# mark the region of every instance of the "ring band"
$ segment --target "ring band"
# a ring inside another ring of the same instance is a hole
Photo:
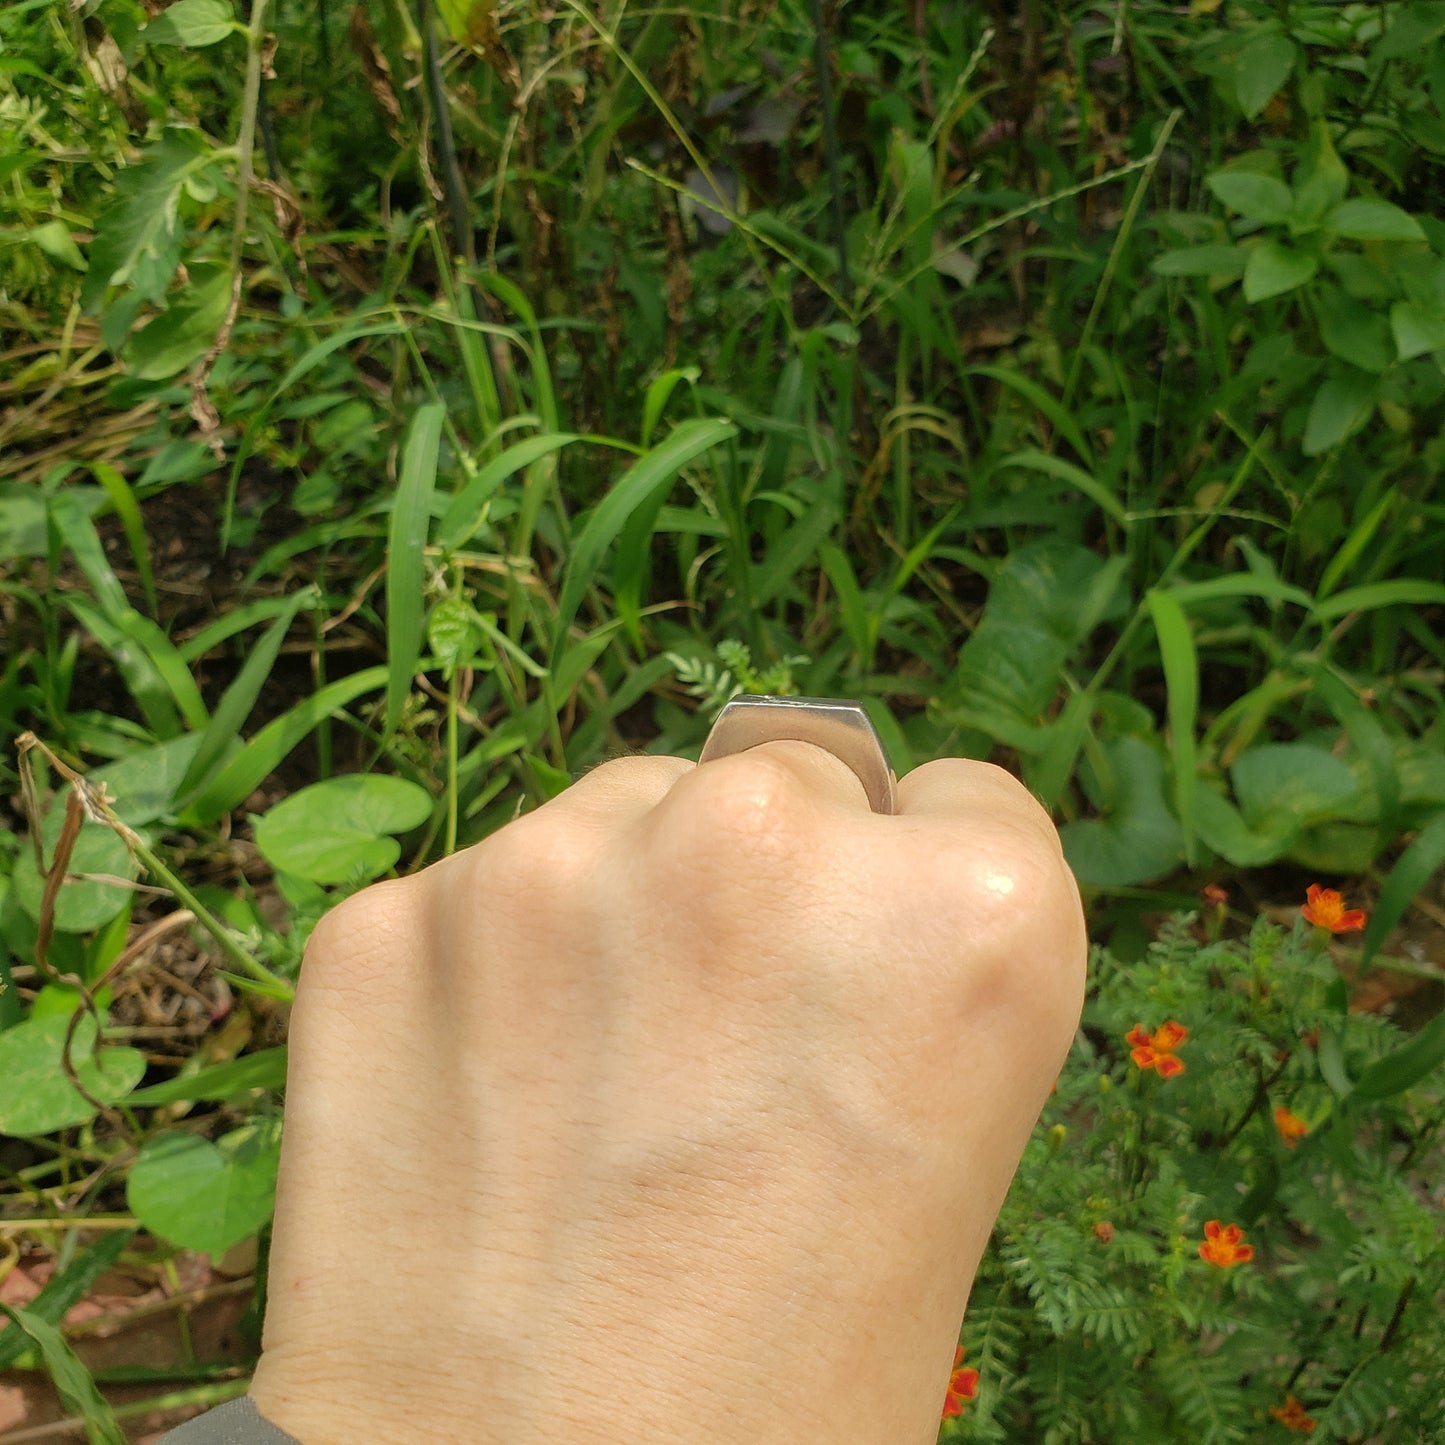
[[[699,758],[699,765],[773,741],[798,740],[824,748],[851,769],[859,779],[873,812],[884,814],[896,813],[896,779],[879,735],[863,707],[856,701],[802,697],[741,695],[731,700],[716,718]]]

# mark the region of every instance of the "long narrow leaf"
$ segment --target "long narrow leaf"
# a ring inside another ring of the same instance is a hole
[[[110,564],[93,522],[72,494],[63,491],[50,500],[50,517],[90,584],[97,602],[110,620],[118,624],[131,607],[128,599]]]
[[[403,455],[402,469],[389,532],[386,585],[388,665],[385,734],[389,737],[398,727],[419,661],[423,627],[423,600],[424,552],[430,520],[430,503],[435,484],[445,408],[434,402],[421,407],[413,420]]]
[[[1197,783],[1196,730],[1199,698],[1199,674],[1198,659],[1188,619],[1170,592],[1151,591],[1146,598],[1159,642],[1166,684],[1176,812],[1184,835],[1186,862],[1192,867],[1195,861],[1194,804]]]
[[[1094,501],[1109,517],[1122,526],[1128,525],[1128,515],[1121,502],[1091,474],[1075,464],[1036,450],[1024,450],[1003,458],[997,468],[1017,467],[1052,477],[1073,487]]]
[[[1428,605],[1445,603],[1445,585],[1421,579],[1401,578],[1351,588],[1316,603],[1314,613],[1319,622],[1327,622],[1352,612],[1367,611],[1395,605]]]
[[[126,1440],[108,1404],[100,1394],[91,1375],[64,1340],[57,1328],[29,1311],[0,1303],[0,1308],[12,1321],[10,1330],[27,1334],[39,1350],[47,1371],[66,1408],[82,1418],[90,1445],[126,1445]]]
[[[1362,941],[1363,954],[1362,965],[1369,962],[1411,902],[1424,888],[1445,862],[1445,811],[1434,816],[1419,832],[1397,861],[1386,879]]]
[[[551,433],[518,441],[484,466],[453,496],[444,513],[436,534],[438,545],[444,550],[450,551],[463,545],[480,525],[485,504],[501,484],[517,472],[579,439],[576,433]]]
[[[86,1295],[100,1276],[113,1266],[135,1233],[135,1229],[120,1229],[107,1234],[92,1247],[79,1253],[49,1281],[27,1307],[30,1316],[52,1325],[58,1325],[68,1311]],[[0,1331],[0,1371],[7,1370],[29,1345],[21,1330],[11,1327]]]
[[[195,754],[177,790],[177,798],[184,800],[205,781],[240,732],[274,666],[276,658],[292,621],[302,606],[315,601],[319,594],[316,588],[308,587],[294,594],[281,614],[273,621],[224,693],[199,743]]]
[[[186,826],[207,826],[235,807],[253,792],[303,739],[322,722],[360,696],[384,687],[388,676],[386,668],[377,666],[346,677],[321,689],[266,726],[212,778],[180,818]]]
[[[966,374],[986,377],[1015,392],[1042,414],[1069,444],[1080,458],[1087,462],[1092,462],[1092,452],[1078,423],[1059,401],[1037,383],[1018,371],[991,365],[981,365],[969,368]]]
[[[91,462],[91,471],[105,491],[126,535],[148,609],[152,617],[157,616],[158,606],[149,543],[140,509],[133,490],[125,479],[115,468],[104,462]]]
[[[602,558],[634,509],[646,502],[657,489],[670,486],[683,467],[716,444],[737,434],[737,428],[730,422],[716,418],[683,422],[664,441],[640,458],[603,499],[588,519],[569,558],[563,578],[552,655],[553,667],[566,647],[567,631],[575,618],[587,588],[594,583]]]

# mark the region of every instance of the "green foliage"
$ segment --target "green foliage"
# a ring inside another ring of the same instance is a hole
[[[0,1194],[135,1211],[156,1238],[214,1251],[264,1223],[281,1054],[198,1053],[171,1078],[141,1077],[107,973],[150,970],[127,946],[177,899],[198,918],[183,938],[236,988],[246,1036],[291,989],[310,925],[346,892],[479,840],[613,751],[691,751],[736,691],[862,698],[900,770],[943,754],[994,758],[1018,771],[1059,820],[1069,859],[1121,953],[1160,895],[1268,865],[1267,888],[1337,873],[1377,900],[1362,952],[1374,956],[1445,861],[1445,498],[1445,10],[1434,0],[1357,4],[827,6],[835,110],[821,106],[812,6],[547,7],[444,0],[428,37],[405,4],[362,0],[342,28],[325,7],[21,0],[0,10],[0,736],[35,731],[53,759],[28,779],[1,755],[0,942],[0,1126],[28,1153]],[[1050,1118],[1068,1131],[1033,1146],[969,1318],[968,1356],[986,1383],[960,1427],[982,1439],[1259,1438],[1288,1388],[1321,1419],[1315,1438],[1369,1439],[1386,1400],[1430,1418],[1416,1379],[1439,1369],[1413,1326],[1439,1276],[1386,1138],[1421,1140],[1445,1042],[1438,1018],[1408,1040],[1347,1014],[1303,939],[1199,950],[1177,929],[1146,965],[1099,960],[1099,997]],[[1189,1073],[1142,1089],[1120,1044],[1124,1028],[1174,1014],[1190,1024]],[[1260,1266],[1215,1277],[1193,1251],[1199,1223],[1246,1201]],[[1271,1139],[1254,1080],[1280,1066],[1315,1129],[1294,1154]],[[101,992],[70,1046],[80,1094],[60,1058],[79,983]],[[1367,1185],[1381,1194],[1379,1234],[1357,1223]],[[439,42],[440,92],[425,81],[426,42]],[[1274,1354],[1306,1362],[1294,1385]]]
[[[1296,1396],[1323,1440],[1428,1439],[1445,1344],[1431,1324],[1445,1288],[1445,1240],[1438,1228],[1443,1093],[1439,1077],[1397,1075],[1388,1094],[1364,1083],[1425,1035],[1401,1046],[1396,1031],[1376,1017],[1338,1011],[1329,1003],[1339,975],[1302,921],[1288,931],[1262,920],[1239,942],[1202,942],[1183,918],[1170,922],[1143,960],[1129,965],[1098,952],[1082,1031],[1022,1164],[976,1283],[962,1337],[968,1363],[981,1372],[977,1396],[940,1436],[945,1441],[1192,1439],[1220,1442],[1285,1438],[1272,1414]],[[1134,1064],[1126,1034],[1138,1025],[1151,1032],[1168,1019],[1184,1024],[1183,1073],[1167,1079]],[[1254,1257],[1223,1267],[1198,1254],[1210,1219],[1239,1224]],[[1324,1077],[1322,1036],[1328,1030],[1361,1082],[1341,1098]],[[1290,1143],[1274,1120],[1279,1109],[1303,1121],[1308,1133]]]

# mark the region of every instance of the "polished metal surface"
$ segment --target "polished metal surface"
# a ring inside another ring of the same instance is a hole
[[[699,759],[700,764],[773,741],[796,740],[811,743],[832,753],[858,776],[873,812],[888,814],[896,813],[896,779],[877,731],[861,705],[853,701],[819,698],[743,695],[730,700],[714,722]]]

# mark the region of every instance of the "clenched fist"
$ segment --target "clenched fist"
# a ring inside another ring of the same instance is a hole
[[[900,781],[897,815],[874,815],[853,772],[810,743],[776,742],[706,764],[641,755],[605,763],[549,804],[419,875],[370,887],[327,915],[310,941],[293,1018],[285,1136],[263,1357],[251,1392],[265,1415],[309,1445],[524,1445],[553,1440],[615,1444],[923,1445],[934,1440],[968,1288],[1026,1139],[1060,1067],[1080,1015],[1086,942],[1078,895],[1049,819],[1016,781],[988,764],[949,760],[925,764]]]

